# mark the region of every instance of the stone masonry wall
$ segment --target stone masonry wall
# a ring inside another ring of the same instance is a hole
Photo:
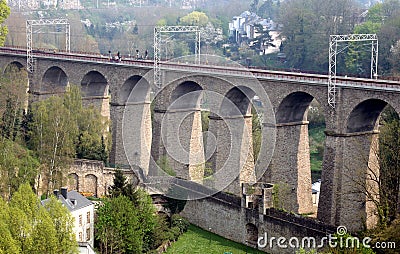
[[[305,218],[273,209],[267,209],[265,214],[259,214],[258,211],[241,207],[235,200],[230,200],[220,195],[214,195],[214,196],[199,200],[188,201],[181,215],[188,219],[191,223],[231,240],[256,247],[256,243],[251,243],[248,241],[249,237],[246,231],[247,225],[254,225],[258,231],[258,238],[267,236],[266,240],[270,243],[271,237],[276,237],[271,246],[269,244],[264,248],[260,249],[272,254],[292,253],[296,253],[296,249],[290,248],[278,248],[276,239],[280,237],[284,237],[288,240],[292,237],[296,237],[301,240],[306,237],[314,237],[316,240],[316,245],[320,243],[322,238],[328,233],[333,233],[337,231],[335,227],[327,226],[322,223],[309,218]]]

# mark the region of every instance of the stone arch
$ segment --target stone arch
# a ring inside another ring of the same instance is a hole
[[[149,82],[143,77],[139,75],[134,75],[127,79],[119,90],[118,93],[118,100],[119,104],[133,103],[149,101],[150,99],[150,87],[151,89]]]
[[[145,172],[148,172],[152,135],[151,109],[150,104],[150,94],[151,88],[149,82],[143,77],[139,75],[135,75],[128,77],[119,89],[113,91],[113,102],[111,105],[111,118],[113,126],[113,141],[110,158],[110,162],[120,165],[121,167],[128,166],[137,166]]]
[[[152,154],[156,161],[165,160],[174,170],[173,174],[182,179],[200,182],[203,178],[204,174],[204,150],[202,132],[200,104],[203,90],[201,86],[196,82],[192,80],[176,80],[160,92],[156,97],[154,101],[155,106],[153,124]]]
[[[85,175],[85,186],[84,191],[87,192],[93,193],[93,195],[97,197],[98,191],[97,193],[98,177],[93,174],[87,174],[89,175]]]
[[[68,84],[68,78],[65,72],[60,67],[56,66],[51,66],[53,67],[48,68],[44,74],[42,78],[42,81],[41,92],[51,92],[49,93],[58,92],[64,92],[66,87]]]
[[[223,116],[237,116],[238,114],[243,115],[251,114],[251,99],[255,96],[255,92],[251,89],[247,87],[243,86],[238,86],[231,89],[226,93],[222,103],[220,111]],[[236,108],[231,106],[236,106]]]
[[[314,96],[307,92],[297,91],[288,94],[282,99],[277,107],[275,116],[277,136],[272,163],[269,167],[266,176],[266,181],[270,181],[278,186],[285,197],[282,203],[284,209],[298,213],[308,213],[316,211],[316,207],[313,207],[312,198],[311,160],[309,132],[309,128],[307,119],[310,106],[313,100],[318,101]],[[322,113],[326,121],[325,113],[321,106]]]
[[[318,210],[318,218],[326,222],[336,225],[345,225],[350,232],[373,227],[377,224],[377,215],[376,208],[371,199],[366,193],[379,193],[377,182],[375,176],[379,176],[380,167],[379,154],[379,120],[382,112],[388,105],[392,106],[389,102],[382,98],[368,98],[358,102],[354,102],[353,106],[349,108],[349,113],[344,114],[344,129],[343,133],[333,134],[331,138],[332,155],[337,149],[339,154],[340,158],[333,158],[335,172],[331,172],[330,179],[325,176],[325,181],[333,183],[331,188],[324,186],[326,190],[321,190],[321,197],[320,201],[325,203],[326,210],[321,210],[321,217]],[[329,207],[330,203],[335,203],[335,207]],[[334,188],[341,190],[336,193]],[[326,161],[328,165],[333,162]],[[324,183],[324,176],[322,180]]]
[[[4,73],[8,73],[6,72],[8,71],[12,68],[15,68],[16,70],[20,70],[24,68],[24,65],[18,61],[13,61],[9,63],[9,65],[8,63],[4,69]]]
[[[346,131],[348,133],[352,133],[372,131],[377,129],[378,121],[380,115],[383,110],[388,104],[388,103],[382,100],[378,99],[369,99],[363,101],[353,108],[353,109],[349,115],[347,120]]]
[[[70,190],[74,190],[79,191],[79,176],[75,173],[70,173],[68,176],[67,182],[68,186],[69,191]]]
[[[97,71],[89,71],[82,79],[81,83],[82,95],[84,97],[108,96],[108,82],[105,77],[104,75]]]
[[[247,225],[246,223],[246,242],[250,244],[251,245],[256,245],[258,240],[258,230],[257,226],[252,223],[248,223]]]
[[[255,167],[253,143],[252,122],[252,100],[257,93],[251,88],[246,86],[234,86],[224,93],[218,108],[212,111],[209,118],[209,131],[210,133],[207,137],[207,142],[206,157],[213,170],[215,181],[215,187],[222,188],[225,192],[229,192],[239,196],[241,191],[241,183],[254,183],[263,174],[257,174]],[[209,142],[209,137],[215,137],[210,140],[215,142]]]
[[[185,81],[177,86],[172,92],[170,98],[170,108],[173,109],[189,109],[200,108],[201,92],[197,92],[203,90],[201,86],[197,83],[193,81]]]
[[[92,106],[100,111],[101,115],[106,118],[110,118],[110,109],[108,93],[108,83],[104,75],[97,71],[90,71],[81,79],[81,90],[83,102],[83,106]]]
[[[307,120],[307,112],[310,105],[314,97],[308,93],[304,92],[295,92],[288,95],[282,100],[277,109],[276,114],[276,123],[279,124],[284,123],[299,122]]]

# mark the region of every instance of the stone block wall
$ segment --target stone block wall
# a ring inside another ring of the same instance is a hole
[[[114,168],[109,168],[105,167],[104,163],[100,161],[89,160],[81,159],[77,159],[71,167],[68,173],[68,189],[72,190],[74,189],[80,192],[93,193],[95,196],[100,197],[105,196],[108,192],[108,188],[113,185],[113,182],[115,170]],[[136,184],[138,184],[138,178],[132,170],[128,169],[121,169],[129,182]]]
[[[259,249],[271,254],[296,253],[297,248],[280,248],[277,244],[277,239],[283,236],[287,241],[286,246],[291,237],[295,237],[300,240],[300,245],[303,238],[308,241],[310,237],[314,238],[317,246],[321,241],[322,237],[329,233],[336,233],[336,228],[325,224],[315,220],[284,212],[272,208],[266,209],[266,214],[260,214],[257,210],[240,207],[240,199],[226,194],[219,193],[210,197],[199,200],[194,200],[188,201],[181,215],[188,219],[190,222],[204,229],[212,232],[234,241],[257,248],[257,243],[253,240],[256,233],[258,239],[265,236],[268,243],[266,247],[260,246]],[[270,246],[271,237],[275,237]],[[260,244],[265,243],[261,239]]]

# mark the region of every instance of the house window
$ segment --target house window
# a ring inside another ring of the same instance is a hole
[[[87,228],[86,231],[86,241],[89,241],[90,239],[90,228]]]
[[[87,223],[90,223],[90,211],[88,211],[87,214]]]
[[[82,226],[82,215],[79,215],[79,226]]]
[[[83,241],[82,232],[79,232],[79,241],[82,242]]]

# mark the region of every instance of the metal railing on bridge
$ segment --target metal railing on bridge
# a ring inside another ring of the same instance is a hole
[[[173,62],[161,61],[161,70],[189,72],[226,76],[245,77],[253,77],[258,79],[277,80],[291,82],[313,84],[327,87],[328,83],[328,75],[308,73],[271,70],[267,70],[255,68],[241,67],[237,65],[228,65],[190,64],[183,62]],[[33,53],[36,58],[58,59],[62,59],[81,62],[89,62],[128,66],[135,66],[148,68],[149,70],[153,69],[153,60],[136,59],[132,57],[122,56],[121,60],[116,60],[112,57],[99,54],[80,52],[70,52],[38,49],[34,49]],[[337,77],[337,87],[350,87],[364,89],[373,89],[395,91],[400,91],[400,80],[372,79],[363,78],[345,77]],[[26,57],[26,48],[20,47],[0,47],[0,55],[17,55]]]

